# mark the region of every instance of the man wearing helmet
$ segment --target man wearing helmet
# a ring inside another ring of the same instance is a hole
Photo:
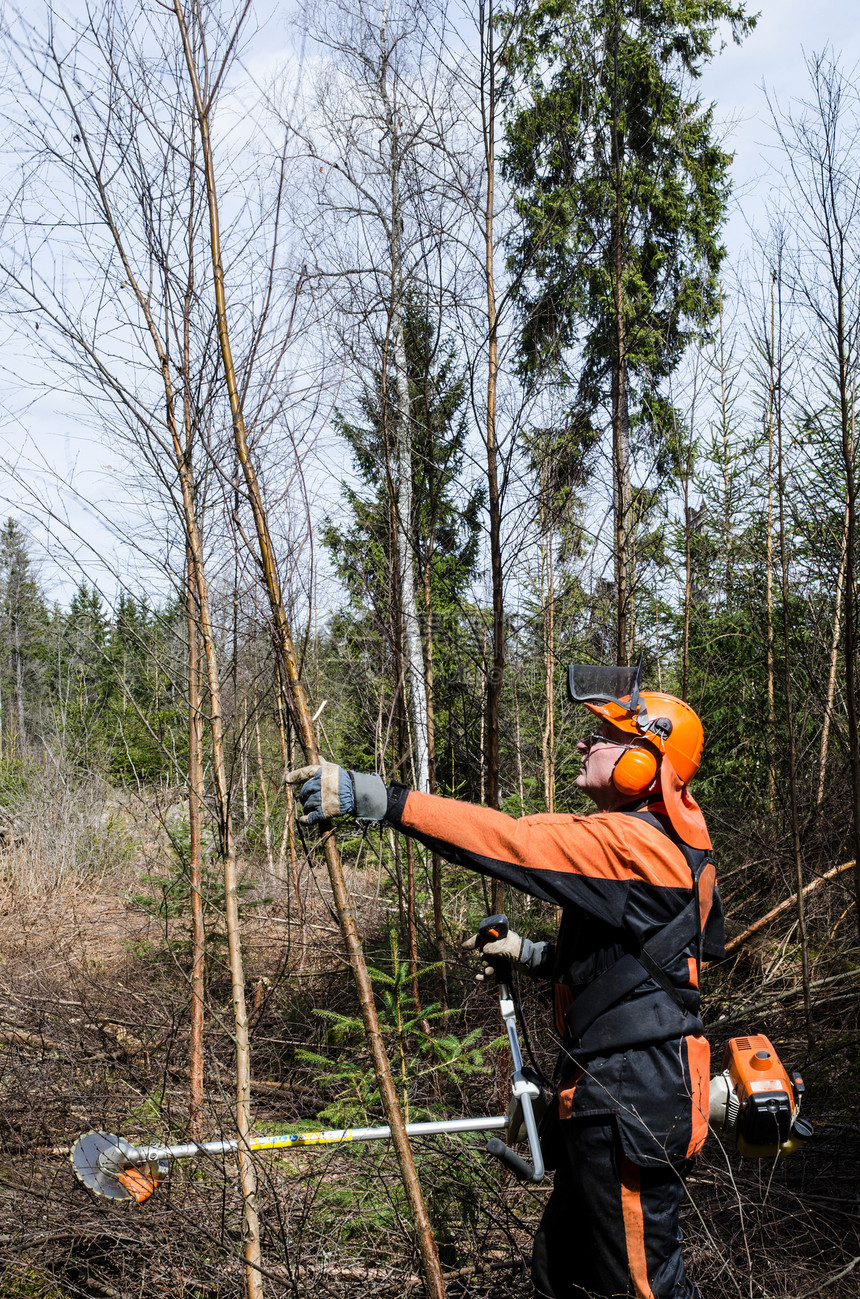
[[[506,955],[528,973],[554,983],[555,1019],[561,1042],[556,1093],[558,1121],[547,1159],[557,1165],[554,1186],[534,1241],[533,1272],[536,1294],[544,1299],[581,1295],[669,1299],[697,1295],[683,1268],[678,1220],[685,1166],[705,1142],[708,1115],[709,1051],[698,1011],[700,962],[722,955],[722,917],[705,821],[687,786],[699,767],[703,740],[702,725],[690,706],[673,696],[639,690],[640,668],[570,667],[568,693],[599,719],[595,732],[577,744],[583,761],[576,783],[598,808],[592,815],[542,814],[515,819],[494,810],[413,791],[329,764],[294,773],[308,822],[347,812],[369,820],[384,820],[450,860],[562,907],[562,920],[555,943],[535,943],[514,933],[483,948],[485,955]]]

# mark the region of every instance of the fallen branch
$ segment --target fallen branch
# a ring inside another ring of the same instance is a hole
[[[835,1282],[840,1280],[850,1273],[860,1262],[860,1256],[853,1259],[843,1270],[824,1280],[820,1285],[813,1289],[805,1292],[798,1299],[812,1299],[810,1297],[818,1294],[827,1287]]]
[[[739,935],[727,942],[725,948],[726,955],[735,950],[779,915],[797,903],[797,893],[781,902]],[[855,866],[856,862],[852,860],[832,868],[803,888],[802,895],[806,896],[826,881],[831,879]]]
[[[0,1042],[23,1048],[28,1047],[44,1052],[66,1056],[78,1050],[78,1045],[59,1042],[15,1028],[0,1029]],[[147,1054],[149,1049],[142,1046],[122,1047],[115,1051],[86,1052],[81,1054],[80,1059],[90,1062],[107,1061],[115,1062],[138,1055]]]
[[[732,1010],[721,1015],[712,1023],[716,1025],[728,1022],[735,1022],[747,1015],[759,1012],[772,1003],[785,1000],[802,993],[803,989],[796,984],[788,988],[764,996],[756,1002],[740,1006],[733,1005]],[[812,982],[809,986],[812,990],[849,979],[857,980],[859,971],[852,969],[842,973]],[[855,999],[857,993],[853,991],[844,995]],[[838,994],[829,998],[830,1003],[840,998]]]

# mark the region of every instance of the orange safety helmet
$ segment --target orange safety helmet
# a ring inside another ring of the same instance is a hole
[[[660,692],[642,691],[639,696],[639,709],[635,713],[624,707],[626,701],[608,701],[603,704],[585,702],[585,707],[601,719],[611,723],[616,729],[649,742],[671,763],[682,784],[687,784],[695,775],[699,768],[704,741],[704,733],[700,719],[690,706],[678,698]],[[656,773],[656,763],[652,775]]]
[[[613,771],[613,783],[620,793],[633,797],[646,791],[659,772],[661,791],[670,819],[685,841],[693,846],[709,846],[710,842],[701,812],[686,787],[699,769],[704,741],[702,722],[687,702],[662,692],[640,691],[642,657],[636,667],[603,667],[588,665],[571,665],[568,669],[568,692],[572,701],[583,704],[592,714],[647,744],[624,750]]]

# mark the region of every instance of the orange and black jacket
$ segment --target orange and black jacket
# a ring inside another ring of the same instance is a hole
[[[723,955],[722,912],[709,853],[687,847],[674,833],[661,803],[638,803],[610,813],[537,815],[516,819],[487,808],[390,786],[386,820],[453,863],[495,878],[563,909],[557,942],[546,945],[538,972],[555,983],[556,1026],[562,1038],[559,1099],[561,1116],[615,1113],[626,1154],[638,1164],[678,1163],[698,1151],[707,1132],[709,1052],[699,1017],[699,969],[701,961]]]

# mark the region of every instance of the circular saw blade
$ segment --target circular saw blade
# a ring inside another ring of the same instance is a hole
[[[95,1194],[112,1199],[131,1199],[131,1192],[118,1181],[118,1175],[126,1165],[125,1156],[134,1149],[123,1139],[105,1132],[92,1131],[80,1136],[72,1148],[70,1157],[73,1169],[79,1180]]]

